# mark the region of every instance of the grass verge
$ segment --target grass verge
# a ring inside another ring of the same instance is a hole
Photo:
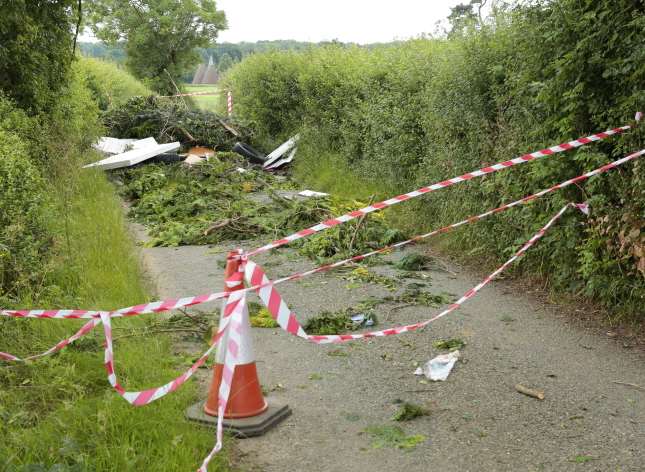
[[[103,365],[102,334],[100,329],[56,355],[25,364],[3,364],[0,370],[0,471],[64,471],[195,470],[214,443],[214,433],[185,421],[183,410],[197,398],[196,385],[190,382],[176,392],[146,407],[132,408],[109,387]],[[69,157],[56,169],[52,193],[57,204],[60,234],[55,237],[56,270],[44,276],[49,279],[43,286],[56,287],[34,295],[26,304],[108,309],[143,302],[147,297],[134,247],[125,226],[121,204],[103,173],[79,169],[79,159]],[[167,336],[123,339],[115,345],[116,369],[122,383],[130,390],[150,387],[164,383],[186,368],[185,360],[172,355],[172,340]],[[0,319],[0,349],[20,355],[40,352],[77,330],[80,322],[68,321]],[[115,320],[113,328],[117,331],[151,323],[152,317],[146,316],[125,320]],[[210,471],[231,470],[226,451],[217,456]]]
[[[196,96],[190,97],[195,106],[200,109],[213,112],[217,111],[219,99],[219,95],[203,95],[201,96]],[[179,87],[186,93],[203,92],[215,92],[220,93],[220,91],[216,85],[183,85]]]

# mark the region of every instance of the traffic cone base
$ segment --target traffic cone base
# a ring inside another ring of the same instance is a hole
[[[245,418],[258,415],[267,410],[268,405],[263,396],[259,382],[255,361],[247,364],[236,365],[233,376],[230,393],[226,409],[224,413],[224,418],[230,419]],[[204,412],[208,415],[213,416],[217,416],[218,408],[218,396],[223,368],[223,364],[215,364],[213,380],[204,408]]]

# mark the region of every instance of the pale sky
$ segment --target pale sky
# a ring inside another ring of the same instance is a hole
[[[388,42],[394,40],[403,40],[434,32],[437,23],[446,19],[450,12],[450,8],[460,3],[469,3],[469,0],[216,0],[217,8],[227,13],[228,29],[220,33],[217,42],[232,42],[285,39],[316,42],[334,40],[359,43]],[[80,37],[81,41],[96,41],[87,30]],[[491,8],[484,8],[486,13]]]
[[[444,19],[449,15],[451,7],[461,3],[469,3],[467,0],[270,0],[216,0],[217,8],[226,12],[229,29],[220,33],[218,42],[231,42],[286,39],[315,42],[336,39],[342,42],[355,42],[360,43],[385,42],[397,39],[406,39],[434,31],[436,22]]]

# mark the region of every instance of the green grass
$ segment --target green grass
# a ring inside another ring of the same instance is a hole
[[[217,110],[220,98],[219,95],[205,95],[203,96],[198,96],[190,97],[192,102],[200,109],[213,112]],[[202,92],[212,91],[215,92],[219,92],[217,85],[191,85],[185,84],[180,87],[185,93]]]
[[[103,363],[102,332],[98,330],[56,355],[26,364],[0,364],[0,470],[20,471],[77,470],[113,471],[146,470],[195,470],[214,443],[214,433],[184,420],[184,410],[198,397],[195,382],[189,382],[178,391],[146,407],[132,408],[109,387]],[[143,302],[149,298],[143,284],[137,256],[124,223],[123,211],[111,185],[101,171],[79,170],[79,160],[68,157],[56,171],[52,193],[56,202],[60,233],[53,237],[58,269],[47,275],[46,288],[24,303],[52,306],[108,309]],[[115,342],[116,369],[122,383],[129,390],[152,387],[166,382],[187,368],[185,360],[173,355],[172,340],[164,335],[146,338],[134,337]],[[0,321],[0,350],[22,355],[39,352],[75,331],[80,322],[45,320],[10,320]],[[152,315],[129,319],[116,319],[113,324],[114,332],[152,322]],[[229,470],[228,455],[225,451],[217,456],[210,471]]]

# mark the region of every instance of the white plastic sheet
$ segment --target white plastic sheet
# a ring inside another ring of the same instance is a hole
[[[447,354],[440,355],[430,360],[422,367],[417,368],[414,375],[424,375],[429,379],[435,381],[445,381],[449,375],[460,356],[460,352],[458,349]]]

